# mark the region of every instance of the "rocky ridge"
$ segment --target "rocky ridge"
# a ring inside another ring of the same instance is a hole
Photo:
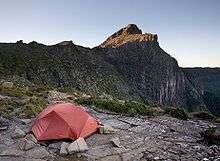
[[[89,93],[96,95],[105,94],[121,99],[153,103],[162,106],[179,106],[191,111],[199,111],[203,110],[207,111],[203,98],[203,89],[197,88],[191,83],[183,71],[178,65],[177,61],[163,50],[159,45],[157,35],[149,34],[142,34],[142,32],[135,24],[130,24],[117,32],[111,36],[104,42],[100,45],[91,49],[75,45],[71,41],[67,41],[54,45],[48,46],[34,42],[27,44],[20,41],[16,43],[0,43],[0,76],[1,78],[18,76],[36,84],[46,85],[56,87],[64,87]]]

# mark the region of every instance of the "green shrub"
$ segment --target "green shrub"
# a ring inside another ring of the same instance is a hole
[[[22,116],[25,117],[31,117],[35,116],[40,113],[47,104],[47,101],[42,98],[33,96],[33,97],[30,98],[30,99],[25,105],[22,111]]]
[[[216,123],[220,123],[220,118],[216,118],[215,121]]]
[[[10,100],[1,100],[0,103],[0,115],[4,116],[5,117],[11,117],[15,109],[18,108],[23,107],[24,103],[23,105],[22,102]]]
[[[29,98],[31,99],[26,98],[22,100],[17,101],[15,100],[8,100],[0,101],[0,115],[4,116],[5,117],[9,117],[13,116],[20,117],[27,117],[27,118],[35,116],[40,113],[47,104],[47,101],[42,98],[33,96],[33,97]]]
[[[11,106],[8,102],[4,101],[0,101],[0,114],[5,117],[9,117],[11,112],[12,112]]]
[[[77,103],[83,105],[91,106],[92,105],[99,109],[106,110],[122,114],[126,114],[132,116],[139,114],[142,115],[153,115],[153,114],[155,111],[155,109],[142,103],[140,103],[132,101],[127,101],[123,102],[118,100],[111,99],[107,99],[91,97],[92,98],[79,98],[74,101]]]
[[[211,120],[214,119],[214,116],[211,114],[207,112],[203,111],[199,112],[195,112],[191,113],[192,116],[196,118],[207,120]]]
[[[22,90],[15,88],[7,88],[0,86],[0,93],[8,96],[15,97],[21,97],[25,95],[25,94]]]
[[[81,105],[89,105],[87,106],[93,105],[93,101],[92,98],[79,98],[75,100],[75,102]]]
[[[51,87],[44,85],[35,85],[30,87],[29,86],[28,91],[30,91],[34,93],[38,93],[47,91],[53,89]]]
[[[189,117],[186,111],[182,108],[174,108],[170,107],[165,109],[165,114],[168,114],[173,117],[176,118],[183,120],[187,120]]]
[[[208,129],[203,132],[201,132],[201,136],[203,136],[204,140],[208,142],[210,144],[215,144],[220,145],[220,136],[219,131],[217,134],[216,129],[215,127],[209,127]]]
[[[155,108],[153,108],[150,106],[146,105],[142,103],[131,101],[126,101],[124,105],[129,109],[133,109],[134,112],[135,110],[137,114],[144,115],[153,115],[155,112]]]

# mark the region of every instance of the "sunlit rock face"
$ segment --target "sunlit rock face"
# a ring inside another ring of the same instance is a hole
[[[157,41],[158,38],[156,34],[152,34],[148,33],[142,34],[142,31],[134,24],[129,24],[128,26],[121,29],[112,35],[105,41],[99,46],[103,48],[110,46],[111,47],[118,47],[129,42],[136,42]]]

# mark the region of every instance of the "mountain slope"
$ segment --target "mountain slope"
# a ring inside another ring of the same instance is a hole
[[[204,101],[207,107],[213,114],[220,115],[220,68],[182,68],[189,79],[193,78],[194,82],[197,86],[197,87],[200,86],[204,89],[203,95]]]
[[[88,92],[102,94],[103,92],[122,96],[128,93],[130,89],[129,88],[118,73],[114,69],[110,64],[106,63],[100,58],[94,55],[90,49],[77,46],[71,43],[63,45],[64,44],[59,44],[51,46],[42,45],[34,42],[26,44],[19,42],[14,44],[0,44],[0,69],[2,77],[4,77],[7,75],[16,75],[21,76],[33,82],[38,84],[51,85],[61,87],[72,87],[75,89]]]
[[[179,68],[177,61],[161,49],[158,42],[158,36],[153,34],[142,34],[142,31],[135,26],[137,25],[131,24],[115,33],[111,36],[103,43],[98,47],[96,52],[101,52],[104,58],[108,63],[112,64],[123,77],[130,86],[134,87],[137,93],[145,100],[149,100],[153,102],[165,105],[176,106],[181,106],[186,108],[190,111],[199,110],[205,110],[201,94],[203,93],[192,85],[185,76],[181,68]]]
[[[11,75],[16,75],[21,76],[32,82],[40,84],[47,84],[57,86],[64,86],[73,88],[79,90],[99,94],[109,94],[119,98],[136,100],[155,103],[167,106],[182,106],[190,111],[201,110],[206,110],[202,97],[202,91],[190,82],[182,70],[178,65],[177,61],[161,49],[158,42],[158,36],[153,34],[142,34],[142,31],[136,25],[131,24],[115,33],[100,45],[92,49],[82,47],[75,45],[70,41],[66,41],[52,46],[48,46],[34,42],[27,44],[20,42],[7,44],[5,43],[0,44],[0,75],[3,77]]]

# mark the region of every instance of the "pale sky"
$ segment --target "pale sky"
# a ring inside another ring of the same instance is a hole
[[[131,0],[60,0],[1,0],[0,11],[0,42],[15,42],[22,39],[25,42],[35,41],[46,44],[54,44],[66,40],[72,40],[75,44],[89,47],[93,47],[98,45],[113,33],[128,24],[133,23],[137,24],[141,28],[143,32],[148,32],[158,34],[160,46],[167,52],[178,60],[180,66],[189,67],[201,66],[202,67],[220,67],[220,0]]]

